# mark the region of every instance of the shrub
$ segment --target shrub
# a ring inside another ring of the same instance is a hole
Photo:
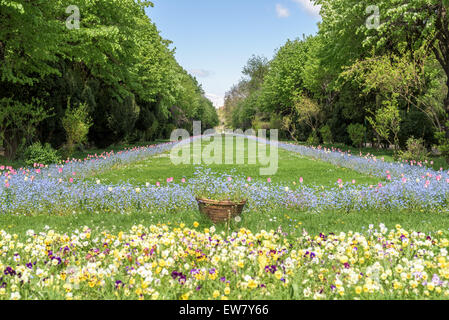
[[[352,124],[348,126],[347,131],[352,141],[354,146],[357,147],[361,148],[366,133],[366,129],[363,125],[359,124]]]
[[[75,147],[82,143],[86,143],[89,129],[92,125],[92,121],[89,116],[88,109],[86,104],[81,104],[76,108],[70,108],[70,101],[64,117],[62,120],[62,124],[66,132],[67,138],[67,143],[64,149],[64,157],[69,157],[74,153]]]
[[[35,163],[49,165],[49,164],[58,163],[60,160],[60,158],[57,151],[51,147],[51,145],[47,143],[43,145],[39,142],[37,142],[25,149],[23,155],[25,162],[28,166],[33,166]]]
[[[313,131],[310,135],[306,142],[309,145],[319,145],[320,143],[319,137],[318,136],[316,132],[317,131]]]
[[[405,151],[400,151],[399,154],[399,158],[403,160],[413,160],[422,162],[426,160],[429,156],[429,153],[426,147],[425,148],[425,143],[424,139],[416,139],[412,137],[407,140],[406,144],[407,148]]]
[[[435,137],[439,143],[437,146],[438,150],[439,150],[446,160],[447,163],[449,163],[449,140],[446,135],[446,132],[442,131],[438,131],[435,135]],[[445,125],[447,126],[445,127],[449,127],[449,121],[447,121]]]
[[[325,125],[319,130],[322,138],[323,139],[323,143],[327,144],[331,144],[333,141],[333,139],[331,129],[329,125]]]

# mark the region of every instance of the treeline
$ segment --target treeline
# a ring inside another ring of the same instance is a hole
[[[308,142],[312,144],[336,142],[359,145],[366,141],[378,146],[395,146],[395,150],[404,149],[413,142],[419,141],[428,148],[435,145],[448,157],[449,135],[449,28],[448,1],[444,0],[372,0],[315,0],[321,7],[322,21],[317,35],[289,41],[279,49],[271,62],[262,57],[253,56],[243,70],[244,78],[226,94],[224,112],[227,126],[235,128],[279,128],[284,138]]]
[[[0,139],[3,143],[6,157],[12,159],[33,142],[49,143],[55,148],[64,148],[68,142],[80,142],[102,148],[120,142],[151,141],[158,138],[166,138],[174,128],[192,129],[192,120],[201,120],[204,128],[218,125],[218,117],[215,109],[196,80],[177,63],[169,46],[171,42],[162,38],[155,25],[145,13],[145,9],[153,4],[149,1],[135,0],[79,0],[75,2],[66,0],[0,0]],[[78,137],[88,128],[87,139]]]

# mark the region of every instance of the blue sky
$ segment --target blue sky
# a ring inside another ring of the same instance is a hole
[[[217,107],[222,105],[225,92],[242,77],[241,71],[252,54],[263,55],[271,59],[277,49],[283,45],[288,39],[302,38],[303,34],[308,35],[316,33],[318,29],[317,24],[320,20],[319,8],[315,7],[307,0],[229,0],[225,1],[213,0],[153,0],[155,8],[148,8],[147,13],[156,24],[163,37],[174,42],[173,46],[176,48],[176,58],[183,67],[196,77],[203,87],[208,98],[212,100]]]

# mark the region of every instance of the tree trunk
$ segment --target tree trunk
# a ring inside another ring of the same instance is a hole
[[[4,141],[3,141],[5,152],[5,157],[9,160],[13,160],[16,158],[19,141],[18,137],[12,131],[8,130],[5,133]]]
[[[446,114],[444,115],[446,116],[443,123],[443,127],[446,135],[446,140],[447,138],[449,142],[449,130],[448,126],[449,122],[449,70],[446,70],[446,74],[447,78],[446,84],[448,91],[446,97],[444,101],[444,109]]]

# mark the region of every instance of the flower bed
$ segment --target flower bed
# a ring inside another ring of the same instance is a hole
[[[88,228],[68,234],[62,234],[48,229],[44,232],[28,231],[26,237],[19,237],[0,230],[0,299],[229,299],[384,299],[449,298],[449,263],[447,255],[448,234],[440,231],[430,235],[404,230],[398,225],[394,230],[388,230],[381,224],[376,231],[372,225],[365,233],[320,234],[313,236],[303,232],[302,236],[294,239],[286,237],[281,230],[255,233],[243,228],[227,236],[224,232],[216,234],[214,228],[199,230],[182,225],[171,227],[163,225],[145,227],[141,225],[117,232]]]

